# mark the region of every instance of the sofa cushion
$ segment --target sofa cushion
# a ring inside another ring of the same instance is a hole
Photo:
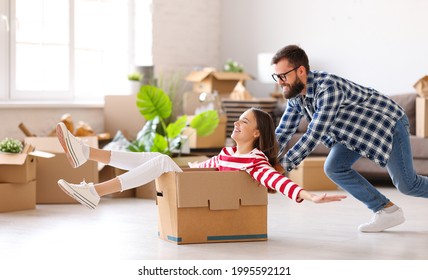
[[[428,139],[426,138],[419,137],[412,135],[411,134],[410,139],[411,147],[414,160],[415,159],[428,159]]]
[[[416,100],[417,94],[415,93],[410,93],[408,94],[390,95],[389,97],[393,100],[395,101],[404,109],[407,116],[409,120],[410,128],[410,134],[415,136],[416,132]]]

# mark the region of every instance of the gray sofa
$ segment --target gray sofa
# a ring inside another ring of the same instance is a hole
[[[416,126],[416,101],[417,93],[411,93],[409,94],[391,95],[390,97],[398,103],[405,111],[409,119],[411,136],[410,138],[413,155],[414,164],[417,174],[428,176],[428,138],[423,138],[415,136]],[[390,182],[390,178],[386,169],[379,166],[373,162],[365,158],[362,158],[354,164],[354,169],[361,173],[367,179],[372,182]],[[306,130],[308,124],[306,120],[303,118],[297,131],[288,144],[290,148],[303,134]],[[327,156],[330,150],[321,143],[309,156]],[[280,109],[283,113],[284,108]]]

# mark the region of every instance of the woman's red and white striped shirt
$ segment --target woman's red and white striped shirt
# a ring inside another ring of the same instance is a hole
[[[219,154],[203,162],[200,162],[197,167],[202,168],[216,168],[220,171],[230,171],[243,170],[245,171],[264,186],[268,188],[274,189],[290,198],[298,203],[304,200],[298,198],[298,195],[302,188],[285,176],[275,170],[270,164],[265,154],[258,149],[253,149],[250,153],[242,155],[240,154],[236,154],[237,148],[235,147],[225,147]]]

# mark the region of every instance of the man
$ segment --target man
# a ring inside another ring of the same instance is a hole
[[[335,75],[319,71],[311,71],[308,58],[304,50],[294,44],[279,50],[272,59],[275,71],[272,77],[281,86],[283,95],[288,100],[286,109],[276,130],[276,134],[280,147],[280,157],[281,163],[288,172],[298,165],[313,151],[318,144],[322,143],[331,149],[325,163],[324,170],[327,176],[338,185],[363,203],[375,213],[373,220],[359,226],[361,232],[379,232],[398,225],[405,221],[402,209],[394,204],[351,167],[361,157],[365,157],[386,168],[394,184],[400,192],[414,196],[428,198],[428,178],[416,174],[414,170],[408,131],[408,120],[402,108],[392,100],[373,89],[365,87]],[[308,129],[293,147],[285,152],[285,147],[297,128],[303,116],[309,121]]]

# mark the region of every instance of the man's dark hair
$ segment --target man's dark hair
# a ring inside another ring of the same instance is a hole
[[[273,57],[271,61],[271,64],[277,64],[280,60],[285,59],[287,59],[290,64],[295,67],[302,66],[306,67],[305,68],[307,73],[308,73],[310,69],[308,56],[306,55],[305,51],[298,46],[296,45],[288,45],[277,51]]]

